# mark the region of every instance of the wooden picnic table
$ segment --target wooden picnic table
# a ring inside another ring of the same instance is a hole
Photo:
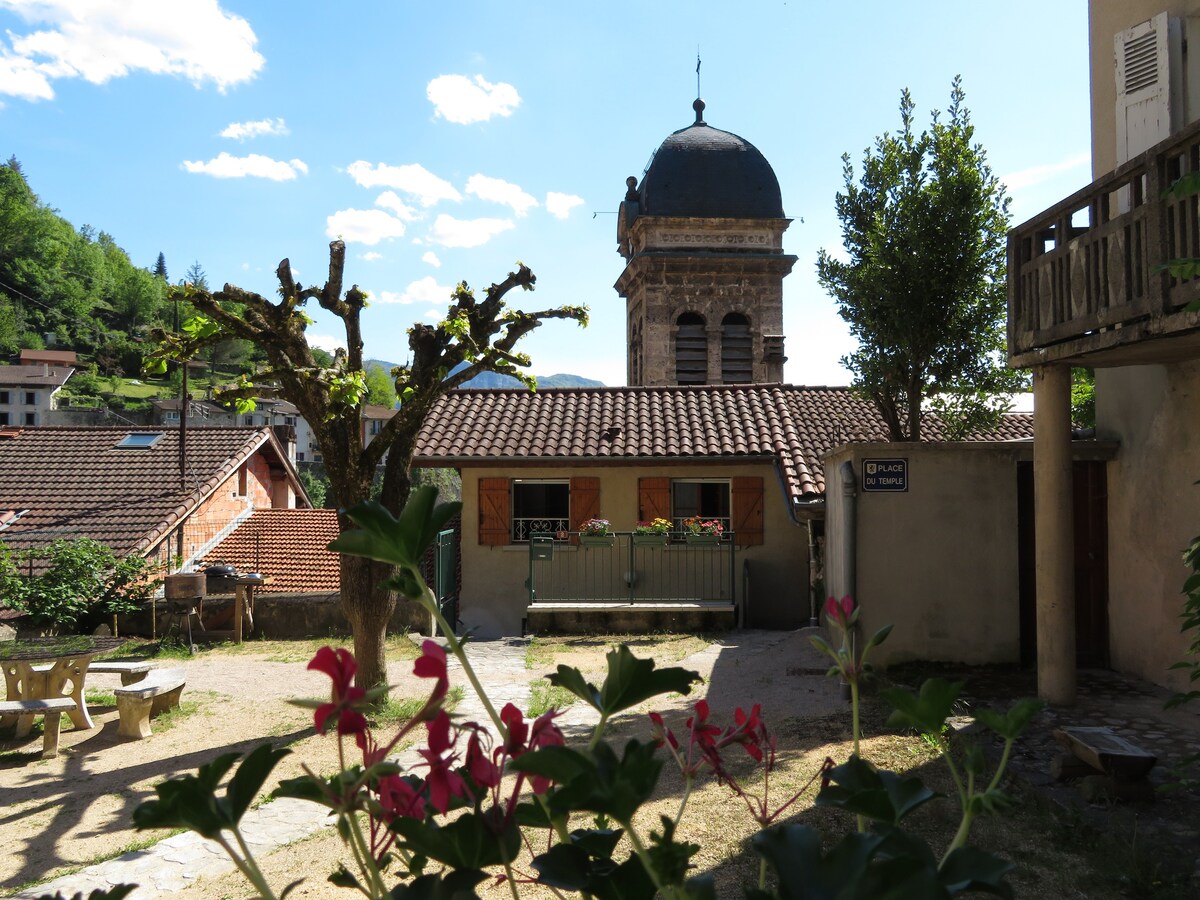
[[[69,636],[21,639],[0,643],[0,665],[3,669],[6,686],[6,699],[12,701],[69,698],[75,701],[75,708],[67,713],[78,730],[95,728],[84,698],[85,681],[89,665],[96,655],[116,649],[126,643],[124,638],[84,635]],[[23,738],[31,730],[35,714],[0,716],[0,727],[6,727],[16,720],[16,738]]]

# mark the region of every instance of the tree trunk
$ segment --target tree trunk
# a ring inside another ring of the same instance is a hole
[[[383,589],[380,585],[392,575],[391,566],[368,559],[344,554],[341,558],[341,605],[351,625],[354,637],[354,652],[358,665],[356,685],[365,689],[387,684],[385,641],[388,623],[396,607],[397,598],[394,592]]]

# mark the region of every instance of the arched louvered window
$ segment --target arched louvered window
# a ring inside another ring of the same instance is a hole
[[[684,313],[677,320],[675,343],[675,369],[676,383],[680,385],[704,385],[707,381],[707,339],[706,324],[703,317],[694,313]]]
[[[722,384],[739,384],[752,383],[753,375],[752,338],[749,321],[746,316],[736,313],[729,313],[722,320],[722,341],[721,352]]]

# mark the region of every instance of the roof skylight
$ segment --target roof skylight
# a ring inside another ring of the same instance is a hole
[[[154,446],[162,437],[164,433],[158,432],[156,433],[131,433],[124,437],[115,447],[115,449],[148,449]]]

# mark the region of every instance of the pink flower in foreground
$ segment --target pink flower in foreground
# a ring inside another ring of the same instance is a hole
[[[467,788],[465,781],[453,770],[457,758],[452,752],[455,742],[448,714],[442,709],[434,719],[426,723],[428,735],[428,747],[419,751],[429,766],[429,773],[426,779],[430,804],[443,815],[449,808],[450,798],[456,796],[466,796]]]
[[[306,668],[326,673],[332,679],[331,702],[320,706],[314,711],[314,724],[319,733],[324,733],[330,717],[336,714],[338,734],[361,734],[366,730],[367,724],[365,717],[353,707],[365,698],[366,692],[361,688],[353,686],[352,681],[357,670],[357,666],[352,653],[344,648],[335,649],[324,645],[317,652]]]
[[[448,694],[449,684],[447,670],[447,660],[445,650],[434,641],[426,639],[422,645],[422,655],[415,660],[414,667],[414,675],[423,678],[436,678],[436,683],[431,700],[440,700]]]
[[[379,779],[378,790],[379,802],[384,814],[384,821],[388,822],[401,817],[420,819],[424,818],[425,804],[421,794],[406,780],[398,775],[390,775]]]
[[[825,606],[825,613],[830,620],[840,627],[844,628],[851,624],[851,620],[855,609],[855,604],[853,599],[849,594],[839,600],[832,596],[828,597]]]

